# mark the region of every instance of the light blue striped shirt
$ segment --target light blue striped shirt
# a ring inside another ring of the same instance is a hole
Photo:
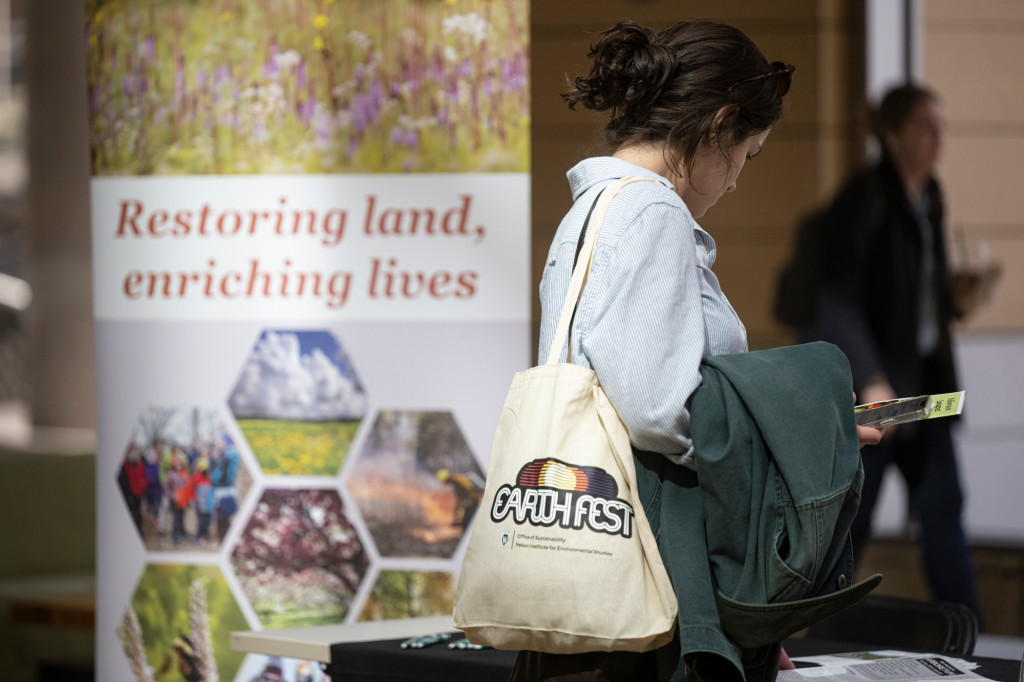
[[[589,275],[575,316],[570,337],[573,363],[593,369],[638,449],[662,453],[675,462],[694,468],[688,402],[700,382],[699,366],[703,357],[747,351],[746,331],[711,270],[717,254],[713,238],[698,225],[667,179],[639,166],[609,156],[584,159],[567,173],[575,204],[560,224],[552,243],[540,285],[542,313],[538,361],[546,361],[570,279],[578,238],[585,218],[601,189],[617,179],[635,174],[658,181],[627,184],[614,199],[602,226]],[[561,362],[567,358],[567,348],[562,347]]]

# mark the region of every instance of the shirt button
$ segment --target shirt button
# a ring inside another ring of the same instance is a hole
[[[845,589],[848,585],[848,577],[844,574],[840,574],[837,578],[836,583],[837,589],[841,590]]]

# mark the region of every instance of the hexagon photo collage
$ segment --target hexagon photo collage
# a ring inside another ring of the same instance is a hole
[[[146,405],[138,415],[115,474],[124,505],[148,558],[124,612],[117,633],[129,665],[138,682],[213,679],[253,682],[324,682],[327,678],[315,662],[248,655],[230,650],[230,632],[450,614],[456,581],[451,562],[468,530],[481,499],[484,476],[451,411],[369,410],[371,388],[360,383],[357,358],[350,358],[339,336],[329,330],[263,330],[240,362],[237,381],[226,389],[223,405]]]

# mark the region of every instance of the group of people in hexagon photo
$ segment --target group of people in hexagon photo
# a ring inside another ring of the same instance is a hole
[[[140,414],[132,440],[128,446],[118,474],[118,484],[138,533],[148,550],[179,550],[216,551],[223,540],[238,509],[239,487],[248,488],[250,480],[247,472],[241,467],[237,449],[231,437],[226,433],[216,410],[149,406]]]

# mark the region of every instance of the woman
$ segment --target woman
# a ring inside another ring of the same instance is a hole
[[[849,357],[859,402],[877,402],[898,397],[950,392],[958,389],[950,333],[954,312],[944,240],[942,192],[934,175],[942,147],[944,124],[937,95],[925,87],[911,84],[895,87],[883,97],[877,113],[876,131],[883,152],[877,164],[853,176],[843,187],[824,216],[825,227],[817,317],[801,330],[802,339],[823,339],[839,345]],[[870,537],[871,516],[887,465],[894,463],[906,481],[911,512],[919,524],[924,566],[933,595],[937,600],[964,603],[981,616],[974,573],[961,519],[963,501],[949,419],[902,425],[888,431],[884,444],[863,451],[865,479],[861,509],[851,529],[856,556]]]
[[[569,105],[611,113],[604,133],[612,155],[585,159],[567,173],[575,202],[554,236],[540,288],[542,315],[539,345],[543,357],[550,347],[569,282],[582,226],[600,190],[621,177],[639,176],[653,180],[629,184],[616,196],[601,228],[589,276],[577,309],[569,340],[572,363],[592,368],[628,430],[634,449],[661,454],[680,467],[695,468],[690,429],[689,399],[701,382],[700,365],[705,357],[747,351],[746,331],[711,270],[716,256],[715,241],[695,222],[726,193],[734,191],[745,163],[760,154],[773,125],[780,119],[794,67],[780,62],[769,64],[753,42],[737,28],[707,21],[684,21],[658,32],[625,21],[605,32],[591,51],[592,64],[588,75],[577,78],[564,96]],[[511,680],[642,680],[655,678],[653,654],[601,653],[560,656],[526,652],[519,655]],[[866,428],[861,440],[876,441],[880,432]]]

